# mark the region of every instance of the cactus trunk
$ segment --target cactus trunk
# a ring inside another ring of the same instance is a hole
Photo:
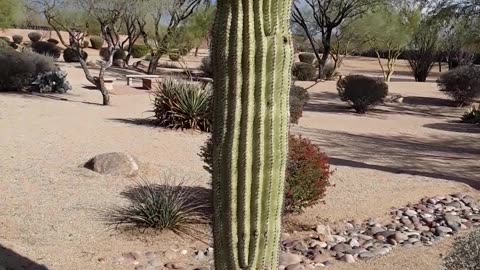
[[[213,156],[214,226],[215,270],[261,270],[278,268],[279,247],[285,173],[287,154],[289,115],[288,104],[293,56],[290,29],[290,13],[292,0],[219,0],[213,36],[212,59],[214,70]]]

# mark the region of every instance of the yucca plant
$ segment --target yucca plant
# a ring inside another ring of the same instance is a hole
[[[125,229],[153,229],[159,231],[169,230],[178,234],[191,234],[194,230],[194,225],[209,223],[208,211],[209,207],[208,200],[193,187],[183,186],[182,182],[177,181],[170,176],[166,176],[162,184],[153,184],[144,179],[137,181],[135,185],[122,193],[122,196],[130,202],[127,205],[114,207],[105,211],[103,218],[107,225]]]
[[[190,81],[181,81],[173,79],[166,79],[161,81],[158,87],[153,94],[154,98],[153,103],[155,116],[160,126],[176,129],[195,129],[209,132],[211,124],[210,119],[211,91],[210,86],[203,88],[201,86]]]

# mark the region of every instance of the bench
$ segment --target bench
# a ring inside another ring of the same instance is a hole
[[[135,78],[140,79],[153,79],[160,78],[160,76],[158,75],[139,74],[138,74],[134,74],[136,75],[126,75],[127,83],[127,85],[129,85],[131,84],[131,80]]]
[[[164,76],[164,77],[159,76],[154,80],[155,79],[146,78],[142,78],[142,85],[144,89],[150,90],[154,88],[158,87],[159,82],[160,80],[158,79],[162,79],[169,78]],[[200,83],[202,88],[204,88],[209,84],[213,83],[213,79],[205,77],[192,77],[190,80],[193,82]]]

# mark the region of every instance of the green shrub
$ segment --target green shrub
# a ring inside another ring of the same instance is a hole
[[[147,45],[135,44],[132,46],[132,50],[131,53],[132,57],[137,58],[141,58],[146,55],[150,52],[150,50]]]
[[[113,61],[120,60],[125,60],[126,58],[126,54],[124,50],[119,49],[117,50],[116,50],[113,57]],[[99,53],[102,58],[104,61],[108,61],[109,59],[110,54],[109,56],[108,48],[101,48]]]
[[[305,53],[301,53],[298,55],[300,62],[309,64],[313,65],[316,59],[316,57],[314,53],[307,53],[303,52]]]
[[[0,40],[2,40],[8,43],[10,43],[10,41],[11,43],[10,38],[6,37],[2,37],[4,36],[0,37]]]
[[[174,52],[169,54],[169,59],[172,61],[179,61],[181,57],[181,54],[178,52]]]
[[[346,101],[350,103],[356,112],[364,114],[370,107],[371,109],[383,101],[388,94],[388,85],[384,81],[361,75],[349,75],[337,82],[337,89],[339,96],[342,101]]]
[[[154,100],[154,112],[159,125],[164,127],[176,129],[196,129],[204,131],[210,130],[211,126],[210,118],[211,96],[212,95],[210,87],[202,88],[200,86],[189,81],[179,81],[172,79],[161,80],[158,88],[153,92]]]
[[[298,86],[292,85],[290,92],[290,123],[297,124],[298,124],[298,120],[302,117],[305,103],[309,100],[309,95],[306,89],[302,87]]]
[[[42,35],[38,32],[30,32],[28,35],[28,37],[32,43],[34,43],[40,41],[42,39]]]
[[[477,108],[474,106],[473,106],[463,114],[462,118],[462,122],[467,123],[476,124],[480,124],[480,104]]]
[[[444,264],[445,270],[476,270],[480,269],[480,230],[476,229],[465,236],[458,238],[455,242],[451,252],[444,259]]]
[[[40,54],[58,59],[59,58],[61,54],[61,50],[59,47],[52,43],[41,41],[36,42],[32,43],[32,50],[37,53]]]
[[[79,62],[79,58],[76,50],[72,48],[68,47],[70,48],[66,48],[63,52],[63,55],[64,61],[68,63],[73,62]],[[87,54],[84,50],[80,50],[83,60],[85,60],[85,62],[88,58],[88,52]]]
[[[200,69],[206,77],[213,78],[213,69],[211,64],[211,60],[210,56],[206,56],[208,57],[204,57],[201,62]]]
[[[437,82],[440,89],[444,93],[455,101],[456,105],[461,106],[467,105],[471,104],[474,99],[480,95],[480,68],[473,66],[461,66],[445,73],[441,75]]]
[[[13,34],[12,39],[15,44],[21,44],[23,40],[23,36],[19,35],[14,35]]]
[[[127,205],[115,207],[106,211],[104,219],[108,225],[129,229],[154,229],[160,231],[169,230],[179,234],[188,234],[193,232],[195,225],[208,223],[208,215],[207,211],[209,204],[194,188],[172,184],[172,179],[165,179],[164,184],[160,185],[150,183],[147,181],[139,182],[121,195],[130,202]]]
[[[102,48],[104,43],[104,41],[102,37],[98,36],[91,36],[90,38],[90,42],[92,46],[93,49],[97,49],[98,50]]]
[[[57,45],[59,44],[59,41],[56,39],[51,38],[46,41],[49,43],[51,43]]]
[[[152,57],[153,56],[149,53],[150,54],[145,55],[144,60],[149,61],[151,61]]]
[[[84,42],[83,40],[82,48],[89,48],[90,44],[90,42],[86,40]]]
[[[67,73],[63,71],[59,70],[38,74],[36,80],[32,82],[33,90],[42,93],[59,93],[63,94],[72,89],[71,85],[67,80]]]
[[[0,63],[2,63],[2,68],[0,68],[0,91],[17,91],[29,87],[39,74],[49,72],[55,70],[55,66],[51,58],[31,52],[18,52],[12,49],[13,50],[0,50]]]
[[[292,74],[297,80],[304,81],[312,81],[316,80],[317,76],[317,68],[313,65],[305,63],[300,62],[298,63],[294,63],[292,70]]]
[[[329,179],[332,173],[330,169],[328,158],[325,154],[320,151],[319,147],[309,141],[308,139],[296,136],[289,136],[289,150],[286,175],[284,214],[298,213],[302,212],[306,207],[309,207],[319,202],[325,195],[326,190],[329,185]],[[213,142],[209,138],[201,149],[200,156],[205,163],[204,168],[207,172],[212,173],[213,157]]]
[[[0,50],[5,49],[12,49],[12,48],[9,43],[10,42],[5,41],[4,39],[0,39]]]

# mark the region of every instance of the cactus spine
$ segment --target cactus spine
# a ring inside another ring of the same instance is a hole
[[[212,51],[212,62],[214,69],[214,105],[212,138],[214,146],[213,152],[214,228],[215,270],[269,270],[278,268],[279,246],[281,227],[281,219],[287,151],[289,114],[288,103],[293,55],[290,30],[290,16],[292,0],[218,0]]]

